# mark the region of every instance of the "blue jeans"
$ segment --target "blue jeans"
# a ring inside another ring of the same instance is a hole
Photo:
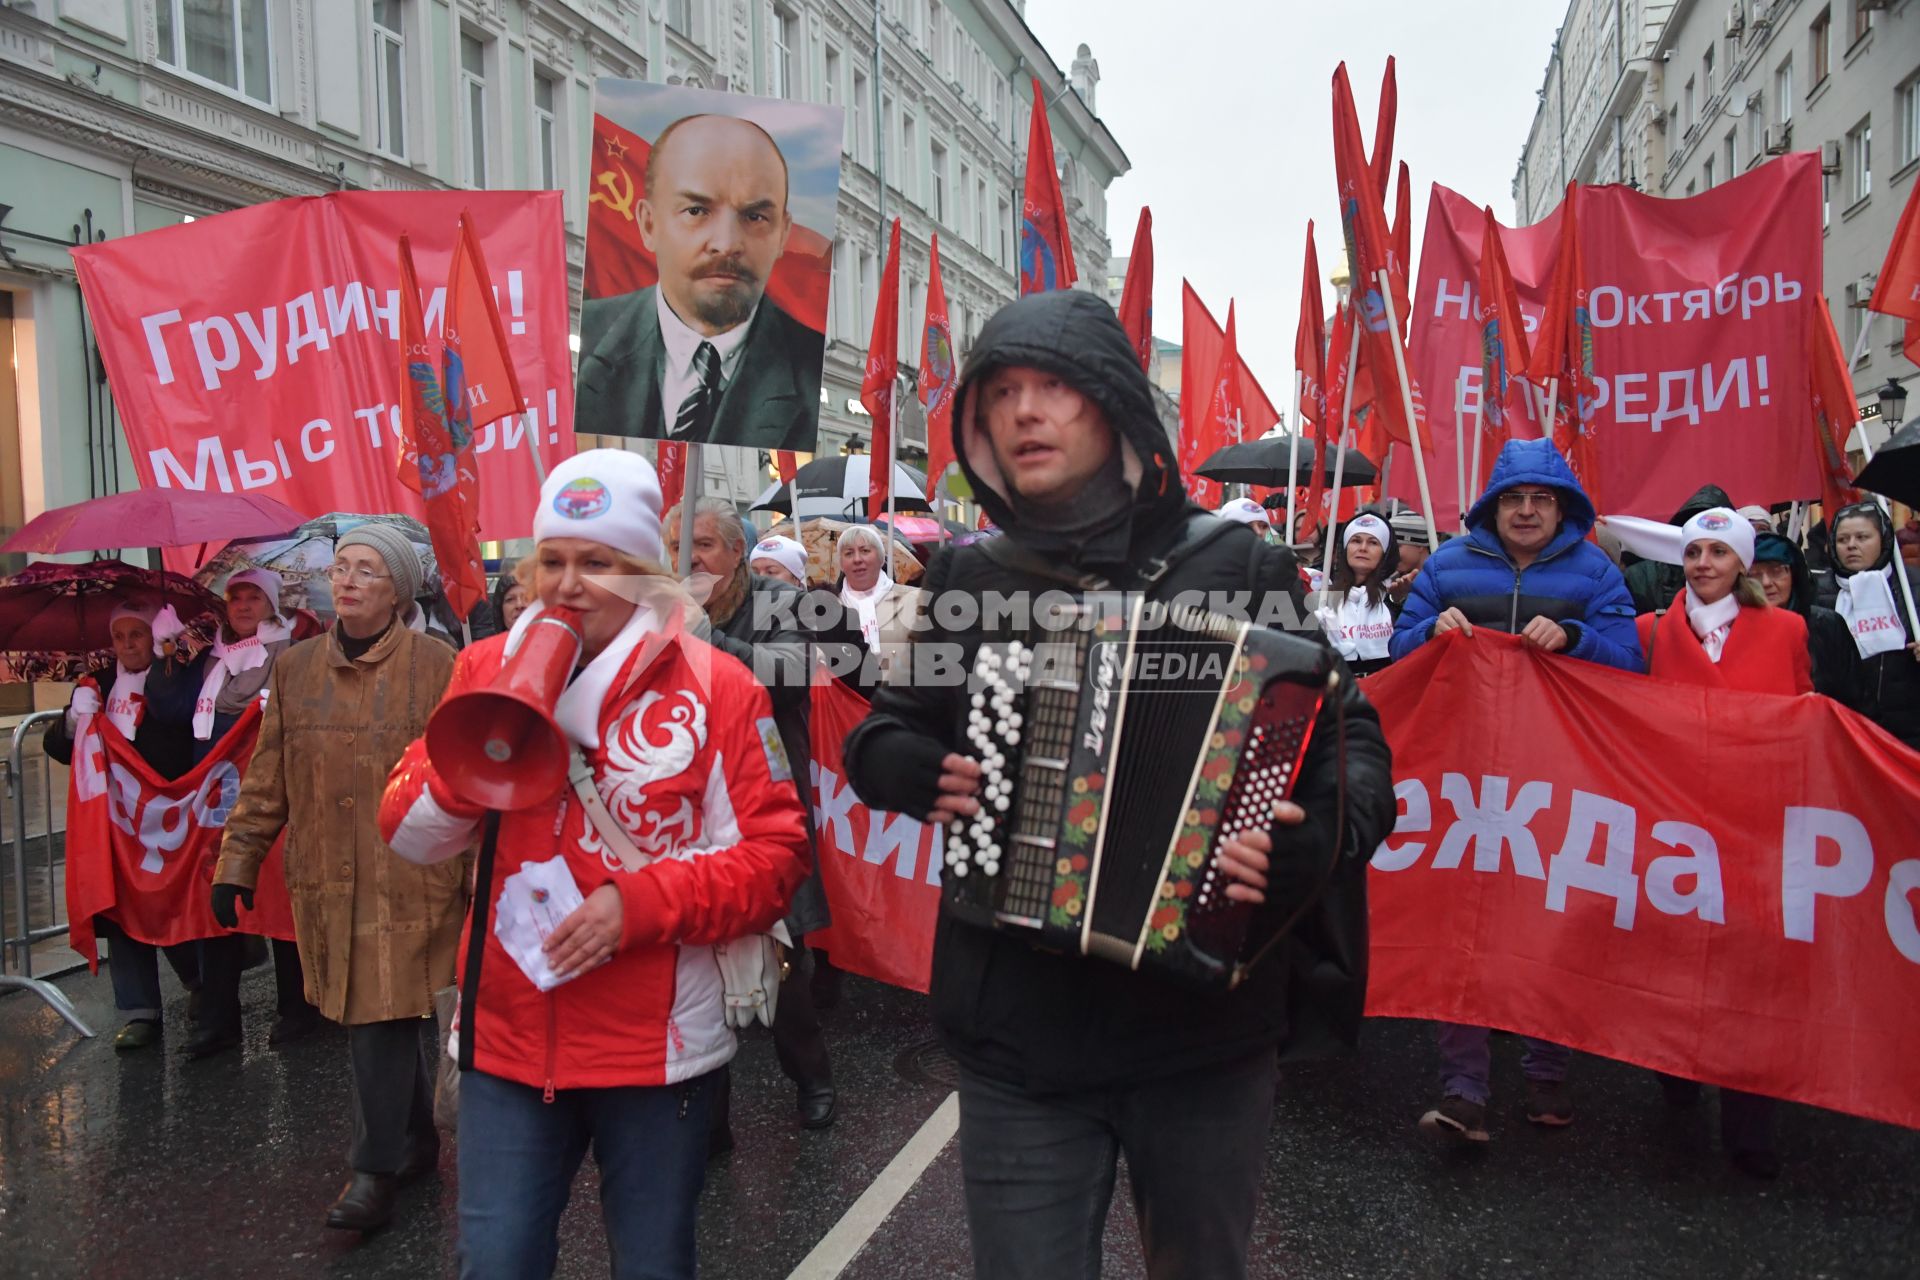
[[[1442,1095],[1458,1096],[1483,1106],[1488,1102],[1490,1091],[1491,1029],[1439,1022],[1436,1026],[1441,1062]],[[1522,1072],[1527,1080],[1542,1082],[1561,1082],[1567,1075],[1573,1050],[1544,1040],[1522,1037],[1525,1048],[1522,1060]]]
[[[458,1251],[461,1280],[531,1280],[552,1275],[558,1258],[557,1228],[581,1162],[590,1144],[600,1173],[602,1208],[614,1280],[694,1280],[697,1201],[704,1182],[711,1098],[717,1071],[671,1086],[559,1090],[545,1103],[542,1090],[473,1070],[461,1073],[458,1154],[460,1238]]]
[[[128,1021],[147,1020],[158,1022],[162,1020],[162,995],[157,960],[161,948],[132,939],[108,916],[95,916],[96,936],[108,942],[108,969],[117,1011]],[[198,985],[197,943],[189,942],[164,948],[169,961],[184,985],[192,988]]]

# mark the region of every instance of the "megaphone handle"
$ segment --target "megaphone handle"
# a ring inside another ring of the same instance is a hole
[[[480,970],[490,925],[491,887],[501,815],[497,810],[488,810],[483,820],[482,839],[476,868],[470,917],[468,946],[458,1011],[461,1027],[459,1042],[458,1065],[462,1072],[472,1070],[476,1030]]]

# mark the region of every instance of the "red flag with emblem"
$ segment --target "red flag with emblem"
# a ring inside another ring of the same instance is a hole
[[[1143,369],[1150,368],[1152,353],[1152,315],[1153,257],[1150,208],[1143,207],[1139,216],[1118,311],[1119,319],[1132,342]]]
[[[1212,431],[1212,449],[1216,450],[1244,441],[1246,428],[1241,389],[1241,363],[1237,350],[1235,304],[1230,300],[1223,347],[1213,382],[1212,397],[1208,415]]]
[[[942,478],[955,462],[951,429],[952,404],[958,370],[952,344],[947,304],[943,289],[937,232],[932,235],[925,321],[921,338],[919,400],[925,408],[928,458],[926,498],[931,502]]]
[[[1815,292],[1807,304],[1818,314],[1805,326],[1810,348],[1808,358],[1811,419],[1814,427],[1821,467],[1823,509],[1829,516],[1860,498],[1846,454],[1846,446],[1858,421],[1858,407],[1848,372],[1846,358],[1823,297]]]
[[[1317,252],[1313,236],[1314,224],[1310,219],[1307,226],[1300,313],[1296,333],[1295,363],[1301,375],[1301,401],[1296,408],[1297,420],[1324,424],[1328,415],[1325,357],[1322,345],[1325,339],[1325,318],[1317,262]]]
[[[1593,376],[1593,337],[1583,256],[1577,229],[1578,183],[1569,183],[1563,203],[1559,250],[1548,288],[1545,313],[1528,368],[1528,379],[1540,387],[1555,386],[1551,436],[1597,510],[1607,510],[1597,486],[1598,479],[1592,429],[1599,390]]]
[[[1341,63],[1333,78],[1335,164],[1342,221],[1352,279],[1356,339],[1360,345],[1360,364],[1367,372],[1374,391],[1372,410],[1390,439],[1409,444],[1412,438],[1402,399],[1398,394],[1401,362],[1394,355],[1401,338],[1388,318],[1388,289],[1399,316],[1407,315],[1401,296],[1405,287],[1405,263],[1399,264],[1384,214],[1381,194],[1365,156],[1346,68]],[[1417,406],[1418,389],[1409,388]]]
[[[1904,352],[1910,361],[1920,364],[1920,184],[1914,184],[1904,207],[1868,305],[1873,312],[1905,318]]]
[[[1382,193],[1386,193],[1392,174],[1392,157],[1397,115],[1397,83],[1395,59],[1390,55],[1387,59],[1378,106],[1374,146],[1368,161],[1376,188]]]
[[[401,395],[401,478],[422,496],[430,538],[448,599],[458,617],[465,619],[487,592],[477,541],[478,487],[472,450],[473,432],[457,408],[452,412],[426,336],[409,238],[403,235],[399,239]],[[458,354],[447,350],[441,354],[454,362],[448,371],[458,376]],[[451,399],[456,406],[465,399],[457,386]]]
[[[877,518],[885,512],[890,474],[893,387],[898,374],[900,220],[896,218],[892,225],[860,395],[860,400],[874,422],[869,463],[869,493],[870,517]]]
[[[1071,287],[1077,280],[1077,269],[1072,252],[1065,205],[1054,163],[1054,150],[1046,110],[1046,96],[1037,78],[1032,80],[1033,95],[1025,177],[1019,271],[1019,296]]]
[[[1479,270],[1479,298],[1482,333],[1482,430],[1487,435],[1486,449],[1491,457],[1511,436],[1509,399],[1512,390],[1526,374],[1529,361],[1523,316],[1492,208],[1486,207]]]

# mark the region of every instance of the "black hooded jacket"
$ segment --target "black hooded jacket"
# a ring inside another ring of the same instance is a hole
[[[1850,705],[1908,745],[1920,750],[1920,663],[1910,647],[1915,638],[1898,578],[1890,584],[1905,635],[1906,647],[1859,659],[1858,700]],[[1886,570],[1897,553],[1895,531],[1889,518],[1876,502],[1863,502],[1846,507],[1836,512],[1829,526],[1830,544],[1837,546],[1838,524],[1845,519],[1864,516],[1874,519],[1880,529],[1882,546],[1872,571]],[[1839,582],[1853,575],[1840,565],[1836,551],[1831,595],[1821,602],[1831,606],[1836,601]],[[1896,574],[1904,573],[1914,592],[1916,601],[1920,601],[1920,580],[1903,564],[1893,566]]]
[[[1290,1051],[1311,1052],[1356,1035],[1365,993],[1365,861],[1395,820],[1390,757],[1374,712],[1350,679],[1323,710],[1294,796],[1310,816],[1301,827],[1275,829],[1277,868],[1291,849],[1322,858],[1332,847],[1338,779],[1336,702],[1345,715],[1345,854],[1327,891],[1280,948],[1232,991],[1202,989],[1100,960],[1040,951],[1018,936],[962,924],[943,912],[938,926],[932,984],[935,1018],[949,1052],[972,1070],[1039,1094],[1127,1084],[1233,1060],[1289,1040]],[[955,453],[986,512],[1017,547],[1077,576],[1102,578],[1117,590],[1136,588],[1144,565],[1180,542],[1193,515],[1145,376],[1110,306],[1086,292],[1049,292],[1012,303],[987,322],[969,357],[953,421]],[[1126,518],[1102,523],[1080,544],[1026,526],[1008,495],[976,412],[975,393],[984,376],[1015,365],[1054,373],[1092,400],[1118,432],[1134,500]],[[870,715],[847,739],[850,778],[865,803],[922,816],[931,810],[941,757],[963,745],[970,693],[961,685],[911,681],[879,690]],[[1180,561],[1152,588],[1156,600],[1191,591],[1284,592],[1315,640],[1291,551],[1259,542],[1248,528],[1237,525]],[[1070,591],[1056,575],[1004,567],[978,546],[942,549],[928,567],[924,595]],[[924,612],[913,645],[957,646],[961,670],[970,670],[979,645],[1008,638],[979,624],[950,630],[935,605]]]
[[[1682,567],[1651,560],[1637,560],[1624,568],[1624,577],[1638,614],[1661,613],[1667,610],[1686,583]],[[1715,485],[1704,485],[1676,511],[1669,523],[1679,527],[1699,513],[1717,507],[1731,508],[1733,504],[1727,492]]]
[[[1791,586],[1787,607],[1806,620],[1814,690],[1856,711],[1862,709],[1860,657],[1845,621],[1831,609],[1816,603],[1818,593],[1802,550],[1792,540],[1776,534],[1759,535],[1757,555],[1764,559],[1785,561],[1791,570]]]

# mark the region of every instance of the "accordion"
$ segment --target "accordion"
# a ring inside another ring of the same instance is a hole
[[[1066,626],[977,651],[965,739],[982,767],[981,811],[948,827],[942,908],[967,923],[1023,934],[1035,945],[1162,972],[1206,986],[1234,986],[1280,933],[1256,937],[1256,907],[1228,899],[1218,849],[1230,837],[1270,826],[1272,805],[1289,796],[1322,702],[1339,678],[1336,660],[1325,646],[1199,609],[1135,601],[1123,617],[1070,605]]]

